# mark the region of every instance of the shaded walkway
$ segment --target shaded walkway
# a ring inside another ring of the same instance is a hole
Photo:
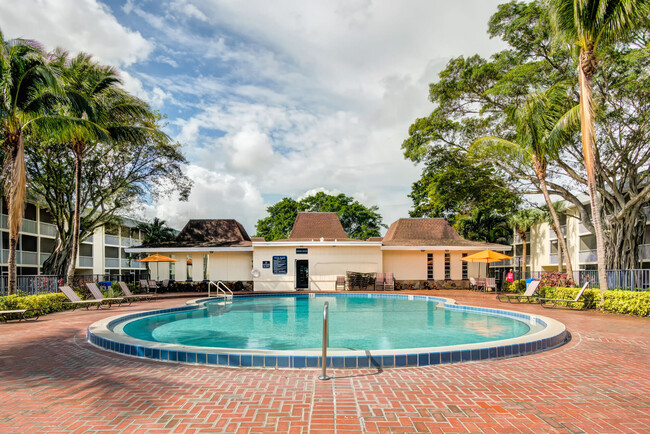
[[[474,432],[650,432],[650,319],[592,312],[553,311],[526,305],[517,306],[499,303],[490,295],[457,291],[412,291],[456,298],[460,303],[507,308],[550,316],[564,322],[572,334],[572,342],[549,352],[512,359],[417,368],[378,370],[333,370],[333,381],[318,382],[316,370],[275,370],[218,368],[169,364],[131,358],[101,351],[85,342],[86,327],[98,319],[120,313],[182,305],[183,299],[171,299],[108,310],[65,312],[45,316],[37,322],[0,324],[0,432],[88,432],[189,432],[198,431],[229,432]]]

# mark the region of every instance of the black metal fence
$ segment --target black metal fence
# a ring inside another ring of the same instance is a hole
[[[50,275],[41,275],[39,276],[30,275],[26,276],[17,276],[17,293],[22,296],[52,293],[58,292],[59,286],[64,284],[66,277]],[[74,287],[81,287],[87,282],[95,282],[108,281],[112,282],[123,281],[129,283],[136,283],[141,279],[147,279],[151,276],[146,272],[135,274],[127,274],[121,275],[103,274],[75,275],[72,285]],[[0,296],[4,296],[8,294],[8,276],[3,274],[0,278]]]
[[[606,270],[607,278],[608,288],[612,289],[634,291],[650,291],[650,269],[635,269],[631,270]],[[582,286],[586,283],[589,283],[589,287],[595,288],[599,288],[599,275],[597,270],[574,270],[573,275],[573,279],[577,286]],[[531,271],[524,273],[515,269],[513,272],[515,280],[533,278],[540,279],[546,271]],[[495,277],[498,277],[503,282],[506,271],[495,269]]]

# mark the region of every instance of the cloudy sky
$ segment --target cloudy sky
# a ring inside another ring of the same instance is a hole
[[[170,198],[144,206],[141,217],[160,217],[178,229],[190,218],[237,218],[253,235],[256,221],[265,215],[265,208],[285,196],[299,198],[313,191],[342,192],[367,205],[377,205],[387,224],[408,215],[411,184],[419,177],[420,169],[404,159],[399,146],[407,136],[409,125],[418,117],[426,116],[433,108],[427,99],[429,85],[452,56],[478,54],[487,55],[502,48],[502,43],[486,36],[487,22],[501,0],[273,0],[0,0],[0,26],[6,39],[17,37],[36,39],[50,49],[60,45],[72,52],[84,51],[119,68],[125,87],[168,116],[167,132],[184,145],[184,152],[190,162],[185,171],[195,184],[189,203]]]

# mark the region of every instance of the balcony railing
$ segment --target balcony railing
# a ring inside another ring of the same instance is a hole
[[[93,257],[87,256],[79,256],[78,267],[81,268],[93,268]]]
[[[32,265],[36,266],[40,265],[39,262],[39,255],[37,252],[23,251],[18,250],[16,253],[16,265]],[[1,259],[3,263],[8,263],[9,249],[2,249]]]
[[[580,251],[579,254],[579,263],[596,263],[597,261],[597,250],[587,250],[585,251]]]
[[[105,261],[105,267],[108,268],[119,268],[120,263],[120,259],[118,258],[106,258]]]
[[[93,243],[93,235],[91,235],[85,239],[80,242],[84,243]]]
[[[8,215],[2,214],[0,217],[0,227],[3,229],[8,229]]]
[[[24,219],[22,225],[21,231],[25,233],[37,234],[38,232],[37,230],[38,226],[36,221]]]
[[[579,223],[579,235],[587,235],[592,233],[587,229],[583,223]]]
[[[549,263],[552,265],[557,265],[558,263],[558,254],[556,253],[551,253],[549,257]]]
[[[39,224],[40,234],[41,236],[54,237],[56,237],[57,233],[57,229],[55,225],[54,224],[46,223],[41,223]]]
[[[647,223],[650,223],[650,206],[644,206],[643,208],[642,206],[642,211],[645,215],[647,220]]]
[[[639,259],[642,260],[650,260],[650,244],[639,245]]]
[[[116,235],[105,234],[105,244],[107,244],[119,246],[120,244],[120,237]]]
[[[558,238],[557,237],[556,234],[552,226],[553,225],[550,225],[548,231],[549,229],[549,239],[553,240]],[[566,237],[566,226],[561,226],[560,228],[563,235]]]

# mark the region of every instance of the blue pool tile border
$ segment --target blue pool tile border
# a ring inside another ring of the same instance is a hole
[[[426,353],[410,352],[406,351],[402,354],[377,355],[368,353],[361,356],[332,356],[327,358],[327,366],[339,369],[365,369],[427,366],[516,357],[549,350],[564,344],[570,336],[565,329],[557,335],[529,342],[475,349]],[[211,353],[153,348],[114,341],[94,334],[88,327],[88,341],[95,346],[118,353],[148,359],[190,364],[252,368],[321,368],[323,357],[295,355],[243,354],[236,351]],[[235,295],[234,298],[281,297],[342,297],[391,298],[433,301],[444,305],[444,309],[480,313],[484,315],[508,317],[524,321],[536,321],[546,327],[546,324],[541,318],[524,313],[450,303],[444,298],[418,295],[398,294],[342,293],[304,294],[269,293],[265,294],[255,294]],[[183,311],[189,311],[201,308],[201,303],[214,299],[199,299],[196,304],[145,312],[140,312],[121,316],[108,322],[107,327],[111,332],[117,324],[146,316],[154,316]]]

